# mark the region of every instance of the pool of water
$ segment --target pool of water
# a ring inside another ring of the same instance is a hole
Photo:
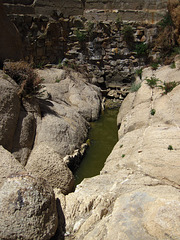
[[[95,176],[99,174],[102,169],[104,165],[105,161],[112,150],[118,139],[117,119],[118,109],[106,109],[101,115],[98,121],[94,122],[91,123],[91,128],[89,132],[89,140],[90,145],[82,161],[80,166],[75,173],[76,183],[76,185],[80,183],[84,178],[87,178]]]

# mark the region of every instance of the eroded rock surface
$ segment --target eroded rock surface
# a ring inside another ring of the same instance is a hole
[[[7,150],[11,151],[12,149],[13,143],[13,139],[17,124],[20,111],[20,102],[19,98],[17,94],[18,88],[17,84],[9,77],[1,71],[0,72],[0,78],[1,82],[0,93],[0,138],[0,144],[4,146]]]
[[[66,72],[65,70],[55,69],[51,68],[53,69],[39,70],[38,73],[44,80],[44,84],[48,92],[51,96],[51,99],[56,102],[62,104],[60,103],[64,102],[69,105],[73,108],[88,121],[92,121],[97,120],[101,107],[101,96],[100,89],[94,85],[90,84],[84,79],[82,75],[77,73],[78,72],[72,71]]]
[[[0,147],[0,188],[6,180],[10,175],[19,173],[20,172],[25,172],[25,170],[21,164],[5,149],[1,146]]]
[[[42,143],[38,145],[34,148],[26,166],[26,170],[31,173],[37,177],[42,177],[48,180],[48,181],[51,185],[54,188],[58,188],[60,189],[62,193],[66,194],[72,190],[74,186],[74,177],[72,173],[58,153],[56,152],[51,148],[47,145]]]
[[[89,125],[88,120],[94,120],[98,118],[101,107],[101,94],[99,88],[88,83],[81,75],[74,72],[57,69],[47,69],[39,72],[40,77],[44,78],[44,84],[45,88],[42,89],[42,96],[38,99],[34,97],[21,99],[18,95],[18,84],[1,70],[0,75],[1,82],[0,117],[1,126],[0,127],[0,144],[6,149],[13,154],[16,159],[24,166],[28,163],[27,168],[32,174],[48,179],[52,186],[61,190],[65,194],[72,190],[74,181],[73,176],[66,163],[63,159],[66,155],[71,155],[76,157],[73,153],[78,151],[78,161],[82,156],[81,145],[86,141]],[[74,165],[73,158],[70,164]],[[42,169],[41,163],[44,167]]]
[[[0,239],[26,239],[31,240],[35,239],[42,240],[47,240],[51,238],[55,233],[57,228],[58,220],[57,216],[56,203],[53,190],[49,184],[43,180],[33,178],[31,175],[16,175],[12,176],[6,180],[0,190]]]
[[[175,87],[172,91],[166,94],[158,87],[152,88],[146,84],[145,77],[152,77],[154,73],[162,82],[175,81],[179,81],[180,71],[177,69],[173,70],[167,66],[155,71],[149,68],[144,70],[143,75],[143,80],[141,88],[136,93],[130,93],[121,106],[118,117],[119,133],[119,140],[108,158],[100,175],[89,179],[84,179],[82,183],[76,187],[75,192],[66,196],[58,195],[61,199],[66,221],[66,231],[67,239],[73,238],[80,240],[102,239],[106,240],[115,239],[160,240],[180,239],[180,223],[179,219],[180,215],[180,197],[179,188],[180,182],[179,141],[180,137],[179,128],[180,124],[179,119],[180,110],[179,105],[180,86]],[[151,114],[151,109],[155,109],[155,115]]]

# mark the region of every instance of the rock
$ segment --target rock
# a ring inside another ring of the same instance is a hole
[[[37,69],[35,70],[38,75],[40,76],[43,81],[43,85],[45,83],[54,83],[59,82],[67,77],[67,74],[65,70],[51,67],[49,70],[49,68],[41,69]]]
[[[180,86],[176,87],[166,95],[162,94],[162,90],[156,87],[152,89],[143,81],[140,89],[136,92],[129,94],[124,101],[120,109],[118,117],[119,131],[119,140],[107,159],[103,168],[99,176],[83,180],[76,188],[74,193],[70,193],[68,196],[57,195],[62,201],[62,206],[66,220],[66,230],[72,238],[89,240],[94,239],[121,239],[130,240],[134,239],[143,240],[180,239],[180,223],[179,219],[180,213],[180,196],[179,187],[180,183],[179,170],[180,165],[179,160],[179,142],[180,134],[179,130],[180,122],[179,96],[180,92]],[[143,71],[143,80],[147,77],[151,77],[153,73],[163,81],[179,81],[179,70],[166,66],[161,68],[154,72],[148,68]],[[151,114],[151,108],[156,110],[154,115]]]
[[[62,193],[65,194],[71,192],[74,186],[74,178],[72,173],[57,152],[55,152],[52,148],[48,147],[48,145],[42,143],[35,147],[32,152],[30,156],[27,164],[25,168],[29,172],[31,172],[33,176],[40,177],[46,179],[50,184],[53,188],[59,188]]]
[[[10,151],[12,150],[13,140],[13,139],[17,124],[20,111],[20,102],[19,98],[17,94],[18,88],[17,84],[9,77],[1,71],[0,72],[0,78],[1,82],[0,93],[1,97],[0,100],[0,144],[5,148]]]
[[[34,3],[35,13],[37,14],[41,14],[46,16],[49,15],[53,15],[53,13],[58,11],[62,12],[63,16],[67,16],[66,17],[75,15],[82,15],[83,11],[82,2],[79,0],[70,1],[70,0],[65,1],[61,2],[57,1],[52,1],[50,2],[46,0],[36,0]]]
[[[40,112],[38,104],[36,99],[34,98],[29,99],[31,100],[23,99],[22,101],[22,105],[21,110],[19,116],[19,118],[16,130],[14,135],[12,152],[16,159],[24,166],[26,165],[29,155],[33,147],[36,131],[36,127],[38,120],[39,117],[40,119]]]
[[[149,240],[158,239],[162,239],[167,233],[170,237],[166,239],[174,238],[175,239],[179,237],[179,228],[173,226],[179,226],[178,215],[179,217],[179,197],[180,195],[178,189],[165,185],[161,185],[160,181],[141,174],[133,174],[131,171],[119,169],[119,173],[114,169],[113,175],[108,173],[89,179],[84,180],[77,188],[75,192],[68,195],[65,199],[64,205],[62,205],[66,219],[66,230],[78,239],[111,239],[120,236],[120,239],[125,239],[129,240],[134,239],[144,239],[144,237]],[[168,225],[170,218],[172,225]],[[72,209],[76,209],[76,211],[72,213]],[[62,196],[59,196],[62,201],[63,202]],[[155,211],[155,217],[153,214]]]
[[[20,172],[25,172],[25,170],[23,166],[15,159],[11,153],[6,150],[1,146],[0,147],[0,189],[3,184],[10,175],[19,173]]]
[[[174,58],[175,65],[178,70],[180,69],[180,55],[176,55],[175,60]]]
[[[20,175],[14,175],[7,179],[4,183],[0,190],[0,239],[26,239],[30,240],[36,239],[49,240],[55,234],[57,227],[58,221],[57,216],[56,203],[54,194],[53,190],[45,180],[40,179],[36,179],[31,176],[26,174]]]
[[[41,122],[38,124],[36,132],[35,146],[44,143],[56,151],[62,158],[68,154],[72,154],[75,149],[80,148],[81,144],[86,140],[89,125],[83,117],[79,114],[69,105],[62,102],[59,104],[55,102],[51,101],[40,101],[40,105],[43,116]]]
[[[54,84],[47,83],[52,81],[50,77],[49,81],[48,80],[48,76],[43,75],[46,80],[45,79],[46,84],[45,85],[47,90],[50,94],[53,101],[60,103],[64,101],[70,105],[80,114],[87,120],[89,121],[93,121],[97,119],[99,115],[101,103],[101,97],[100,88],[86,82],[85,78],[80,74],[73,71],[69,71],[68,77],[64,72],[63,76],[67,76],[63,79],[62,77],[58,78],[59,79],[58,83]],[[48,73],[53,72],[55,72],[53,68],[49,69],[48,68]],[[62,70],[58,70],[61,76]],[[41,73],[39,72],[39,73],[41,77]],[[56,73],[57,75],[57,71],[56,69]]]
[[[118,98],[119,98],[119,95],[117,91],[115,90],[111,90],[107,93],[107,97]]]
[[[17,29],[14,24],[10,21],[4,11],[2,3],[2,0],[0,2],[0,27],[1,31],[0,40],[0,65],[2,64],[5,59],[20,60],[22,57],[22,45],[20,35]]]
[[[173,23],[175,27],[175,31],[174,31],[178,44],[180,44],[180,4],[178,0],[168,0],[168,10],[171,16]]]

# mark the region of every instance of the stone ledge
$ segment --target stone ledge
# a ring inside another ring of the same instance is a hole
[[[33,14],[35,13],[34,8],[35,7],[23,5],[19,4],[15,5],[5,3],[4,5],[4,9],[7,14]]]
[[[138,22],[151,24],[155,24],[162,19],[162,16],[165,15],[165,14],[167,10],[166,9],[156,10],[149,9],[139,10],[127,9],[129,10],[111,9],[90,9],[88,10],[84,10],[84,14],[83,15],[89,20],[94,21],[92,20],[99,21],[114,21],[118,18],[123,21],[134,22]]]

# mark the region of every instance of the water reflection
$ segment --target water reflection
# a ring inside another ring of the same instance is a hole
[[[76,172],[75,174],[76,180],[76,185],[80,183],[84,178],[87,178],[92,177],[99,174],[103,167],[105,161],[112,150],[118,139],[117,132],[117,117],[118,109],[106,109],[102,114],[98,121],[91,123],[91,128],[89,133],[90,145],[80,166]]]

